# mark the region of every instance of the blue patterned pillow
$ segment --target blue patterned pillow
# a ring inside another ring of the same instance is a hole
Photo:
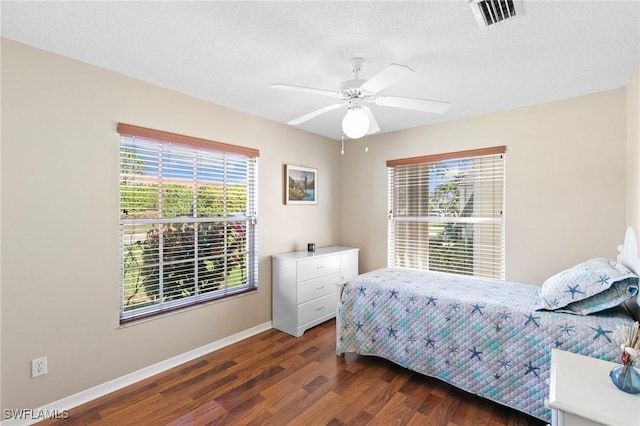
[[[539,292],[539,299],[536,305],[535,310],[552,310],[558,312],[569,312],[584,315],[613,307],[621,304],[638,293],[638,277],[632,273],[624,266],[608,259],[598,258],[586,261],[553,276],[546,280]]]
[[[638,293],[638,278],[628,278],[621,281],[616,282],[608,289],[602,292],[580,301],[571,303],[563,308],[555,310],[555,312],[566,312],[581,315],[585,315],[611,308],[622,304],[634,296]]]

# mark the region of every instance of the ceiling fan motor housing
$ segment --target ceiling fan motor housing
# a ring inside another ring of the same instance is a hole
[[[341,82],[341,93],[345,99],[362,98],[372,97],[374,94],[360,87],[368,80],[360,79],[352,79]]]
[[[358,109],[362,107],[362,100],[359,98],[353,98],[349,100],[348,105],[348,109]]]

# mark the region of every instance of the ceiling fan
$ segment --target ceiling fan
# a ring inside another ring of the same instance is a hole
[[[433,113],[445,113],[451,105],[447,102],[431,100],[392,96],[376,96],[376,94],[391,85],[409,76],[414,71],[406,65],[392,63],[368,80],[360,79],[359,74],[365,62],[363,58],[353,58],[349,62],[355,75],[353,79],[342,82],[340,91],[335,91],[283,84],[271,84],[270,88],[308,93],[327,96],[342,100],[342,102],[335,103],[311,112],[288,122],[289,125],[297,125],[343,106],[347,105],[348,110],[342,122],[342,127],[345,134],[348,138],[356,139],[365,135],[379,132],[380,128],[366,102],[381,106],[400,108]]]

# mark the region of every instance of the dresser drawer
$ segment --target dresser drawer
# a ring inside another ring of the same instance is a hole
[[[336,286],[340,281],[340,273],[336,273],[298,283],[298,303],[303,303],[319,297],[334,293],[336,290]]]
[[[312,321],[321,317],[335,312],[336,306],[334,293],[329,295],[298,305],[298,323],[301,325]]]
[[[339,256],[322,256],[324,257],[313,258],[303,261],[297,263],[297,281],[300,282],[316,278],[335,273],[340,273],[340,269],[341,265]]]

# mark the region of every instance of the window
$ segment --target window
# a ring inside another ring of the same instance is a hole
[[[504,168],[505,146],[485,149],[388,161],[389,224],[388,229],[388,266],[393,267],[405,267],[500,279],[504,279],[505,270],[504,253]]]
[[[125,322],[257,289],[257,179],[259,151],[251,149],[143,128],[120,123],[117,128],[120,135],[120,232],[121,282],[120,321]]]

